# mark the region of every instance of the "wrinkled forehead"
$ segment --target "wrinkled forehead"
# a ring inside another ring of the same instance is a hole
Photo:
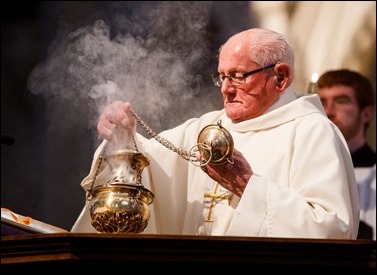
[[[219,59],[219,70],[234,69],[240,69],[249,67],[253,63],[250,59],[249,47],[245,40],[246,39],[242,39],[235,37],[227,41],[223,46],[220,52]]]

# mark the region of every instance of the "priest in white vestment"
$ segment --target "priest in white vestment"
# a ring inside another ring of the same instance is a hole
[[[190,119],[177,127],[158,134],[182,150],[190,150],[197,142],[198,135],[205,126],[219,123],[232,135],[235,151],[233,164],[216,165],[208,164],[202,170],[152,138],[148,139],[139,134],[134,134],[138,150],[149,159],[150,165],[144,168],[142,178],[143,186],[153,192],[155,197],[151,206],[151,217],[143,233],[156,234],[210,235],[225,236],[356,239],[359,220],[359,203],[354,171],[346,142],[336,126],[327,117],[317,94],[298,98],[289,87],[293,79],[293,53],[284,37],[272,31],[260,29],[251,29],[235,35],[226,42],[220,51],[218,73],[214,77],[214,83],[220,87],[225,109],[207,113],[200,117]],[[98,129],[103,137],[110,139],[114,128],[132,124],[135,129],[136,122],[130,112],[131,103],[115,102],[105,110],[99,121]],[[108,141],[104,141],[96,151],[89,175],[82,182],[82,186],[87,192],[91,187],[95,175],[97,182],[104,182],[109,174],[108,166],[96,174],[100,155]],[[72,232],[96,232],[90,222],[90,201],[88,201],[72,228]]]

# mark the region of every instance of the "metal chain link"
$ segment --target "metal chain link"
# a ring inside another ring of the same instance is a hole
[[[160,136],[147,125],[135,112],[131,110],[132,115],[133,115],[140,125],[147,133],[147,134],[153,138],[161,144],[170,150],[176,153],[183,158],[188,161],[197,166],[202,166],[206,165],[209,161],[199,164],[194,164],[197,162],[196,157],[194,153],[190,153],[177,147],[172,143],[164,138]],[[91,200],[93,196],[93,188],[101,166],[104,158],[104,156],[100,154],[98,165],[90,187],[87,196],[87,200]],[[136,152],[139,152],[137,144],[134,135],[131,135],[134,147]],[[193,148],[197,146],[196,144],[189,152],[194,152]],[[211,156],[213,155],[209,149]]]
[[[92,180],[91,185],[88,191],[87,192],[87,199],[88,201],[92,200],[94,195],[93,194],[93,190],[95,183],[96,180],[101,166],[103,161],[104,157],[105,156],[101,155],[99,156],[99,160],[97,168]]]
[[[186,160],[191,161],[194,157],[195,159],[195,155],[191,155],[188,151],[183,150],[177,147],[169,141],[164,138],[160,136],[149,127],[135,112],[131,110],[131,112],[141,126],[147,133],[147,134],[153,138],[161,144],[170,150],[176,153],[180,156]]]

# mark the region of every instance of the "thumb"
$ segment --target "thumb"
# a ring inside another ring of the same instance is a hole
[[[132,112],[131,103],[129,102],[125,102],[123,105],[123,109],[127,116],[121,121],[121,124],[128,127],[132,132],[135,132],[136,130],[137,122],[133,110]]]

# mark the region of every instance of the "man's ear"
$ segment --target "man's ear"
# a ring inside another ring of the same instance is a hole
[[[289,85],[291,81],[291,78],[290,73],[291,73],[290,69],[288,65],[284,63],[278,63],[275,67],[274,71],[276,80],[276,86],[281,92],[285,90]]]
[[[284,76],[283,72],[279,70],[277,74],[277,86],[281,87],[282,83],[284,80]]]
[[[373,119],[373,115],[375,110],[374,106],[366,106],[366,108],[365,106],[361,112],[362,119],[364,123],[368,123]]]

